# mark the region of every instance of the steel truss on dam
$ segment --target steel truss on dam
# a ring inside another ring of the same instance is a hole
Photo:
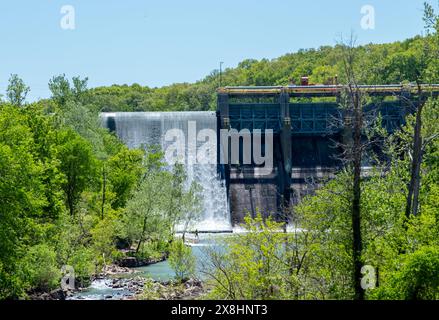
[[[218,128],[242,130],[247,129],[250,133],[258,129],[262,131],[269,129],[274,131],[274,169],[271,175],[259,175],[257,165],[221,165],[220,170],[226,181],[232,219],[234,223],[241,222],[246,214],[255,215],[257,208],[263,215],[271,215],[283,220],[281,213],[284,207],[297,202],[305,195],[313,191],[320,181],[329,177],[340,167],[336,155],[340,151],[333,147],[333,141],[341,141],[346,138],[342,120],[346,116],[345,109],[340,107],[340,100],[346,87],[339,85],[328,86],[225,87],[218,90],[217,103]],[[419,87],[412,85],[380,85],[378,86],[358,86],[359,90],[365,93],[372,100],[365,108],[366,113],[375,117],[381,115],[384,127],[391,133],[403,125],[407,114],[414,111]],[[421,85],[422,94],[437,96],[439,92],[439,85]],[[218,156],[223,146],[218,144]]]

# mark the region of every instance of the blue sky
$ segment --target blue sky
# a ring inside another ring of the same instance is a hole
[[[224,61],[224,67],[234,67],[245,58],[272,58],[301,49],[335,44],[342,34],[348,36],[352,30],[356,33],[359,43],[382,43],[405,39],[423,32],[422,12],[424,0],[220,0],[177,0],[157,1],[143,0],[2,0],[0,4],[0,95],[4,93],[10,73],[18,73],[31,88],[29,100],[50,96],[46,83],[54,75],[64,73],[68,76],[88,76],[90,87],[105,85],[137,83],[153,87],[179,82],[192,82],[202,78],[218,67],[220,61]],[[72,5],[75,9],[76,30],[63,30],[60,25],[62,15],[60,11],[63,5]],[[360,11],[363,5],[372,5],[375,9],[375,30],[362,30],[360,23],[362,16]]]

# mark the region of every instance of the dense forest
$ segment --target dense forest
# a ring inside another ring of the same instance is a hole
[[[78,284],[85,286],[95,274],[125,254],[120,248],[132,248],[129,254],[141,259],[159,259],[167,256],[179,279],[185,279],[193,273],[194,261],[184,244],[174,238],[178,223],[192,221],[200,210],[200,188],[197,184],[187,185],[184,167],[177,165],[168,171],[161,151],[155,145],[143,150],[129,149],[114,135],[101,127],[99,111],[160,111],[215,110],[219,73],[215,71],[199,82],[176,84],[159,88],[144,87],[138,84],[93,88],[87,88],[87,78],[55,76],[48,83],[52,98],[30,103],[25,102],[30,89],[17,75],[11,75],[6,93],[0,103],[0,299],[26,298],[34,291],[49,291],[59,286],[63,265],[73,266]],[[247,220],[247,234],[226,239],[228,251],[207,250],[205,264],[210,298],[239,299],[439,299],[439,111],[437,99],[423,93],[419,109],[407,117],[406,125],[392,135],[382,134],[381,138],[386,160],[379,159],[366,180],[355,169],[362,155],[353,152],[344,169],[318,191],[288,211],[302,232],[282,233],[282,225],[259,217]],[[439,20],[432,7],[426,4],[425,13],[426,35],[395,43],[358,46],[342,43],[331,47],[303,50],[271,60],[245,60],[235,68],[226,69],[222,75],[222,85],[278,85],[297,84],[301,76],[309,76],[312,84],[341,83],[355,90],[355,84],[439,83]],[[366,284],[375,283],[361,293],[359,274],[367,264],[374,267],[373,274]],[[356,115],[361,116],[361,102],[353,105]],[[353,216],[356,212],[361,219],[356,230]]]

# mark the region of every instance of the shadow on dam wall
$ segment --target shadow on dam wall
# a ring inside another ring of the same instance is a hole
[[[281,144],[278,136],[274,136],[274,167],[271,175],[261,175],[258,166],[230,166],[229,173],[229,197],[232,222],[235,225],[243,222],[245,216],[250,214],[253,218],[258,212],[264,217],[272,216],[278,221],[283,221],[287,218],[282,214],[282,209],[298,203],[305,196],[312,193],[320,186],[322,182],[333,176],[340,167],[340,163],[336,160],[338,151],[335,147],[334,140],[339,140],[339,136],[323,137],[319,136],[303,137],[292,137],[291,171],[287,173],[284,169]]]

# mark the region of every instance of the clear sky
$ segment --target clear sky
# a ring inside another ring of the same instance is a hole
[[[179,82],[192,82],[200,79],[219,67],[219,62],[224,61],[224,67],[234,67],[245,58],[275,58],[283,54],[301,49],[335,44],[342,34],[348,36],[352,30],[356,33],[359,43],[382,43],[405,39],[423,32],[422,10],[424,0],[204,0],[37,0],[0,0],[0,94],[4,94],[10,73],[18,73],[31,88],[30,100],[49,96],[47,82],[54,75],[64,73],[68,76],[88,76],[90,87],[115,84],[136,83],[153,87]],[[361,8],[365,5],[372,5],[375,9],[375,30],[364,30],[361,26]],[[63,16],[60,9],[65,5],[72,5],[75,10],[75,30],[62,30],[60,22]]]

